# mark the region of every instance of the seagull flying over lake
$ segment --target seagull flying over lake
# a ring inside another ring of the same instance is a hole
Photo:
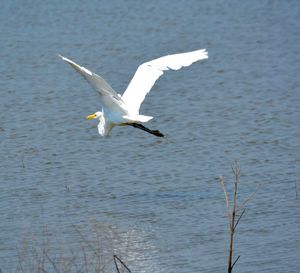
[[[205,49],[201,49],[195,51],[177,54],[169,55],[155,59],[140,65],[131,81],[122,96],[116,93],[108,83],[100,76],[92,72],[84,67],[77,64],[73,61],[60,55],[61,58],[68,63],[88,81],[93,86],[100,96],[100,99],[102,103],[102,112],[99,111],[86,117],[88,119],[99,119],[98,130],[99,134],[105,137],[109,134],[112,128],[117,125],[120,126],[131,126],[145,131],[158,137],[163,137],[164,135],[157,130],[150,130],[140,123],[146,123],[154,117],[139,114],[139,110],[142,103],[156,81],[166,70],[179,70],[180,68],[189,66],[194,62],[208,58],[208,54]]]

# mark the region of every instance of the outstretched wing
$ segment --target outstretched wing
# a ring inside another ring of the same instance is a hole
[[[87,69],[84,67],[77,64],[73,61],[67,58],[60,55],[58,56],[68,63],[87,80],[94,88],[100,95],[101,100],[103,104],[103,106],[110,108],[117,105],[124,104],[119,96],[112,88],[103,78]]]
[[[186,67],[197,61],[208,58],[208,54],[205,49],[201,49],[195,51],[184,53],[170,55],[159,58],[145,63],[139,66],[135,74],[124,93],[122,99],[125,103],[129,109],[130,113],[138,114],[140,106],[143,101],[147,95],[158,78],[163,75],[163,71],[171,69],[173,70],[177,70],[183,67]]]

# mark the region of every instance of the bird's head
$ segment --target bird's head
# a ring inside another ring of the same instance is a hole
[[[97,112],[93,114],[87,116],[86,119],[100,119],[103,115],[103,113],[101,112]]]

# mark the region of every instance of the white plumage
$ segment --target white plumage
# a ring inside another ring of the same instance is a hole
[[[186,67],[197,61],[208,58],[208,54],[205,49],[201,49],[195,51],[184,53],[165,56],[142,64],[138,68],[135,74],[124,93],[122,96],[118,95],[112,88],[103,78],[87,69],[64,57],[59,55],[62,59],[68,63],[88,81],[99,93],[102,104],[102,112],[97,112],[87,117],[89,119],[97,118],[99,121],[98,130],[100,135],[107,136],[113,127],[117,125],[129,125],[143,130],[160,137],[164,136],[158,131],[149,129],[140,124],[149,121],[153,117],[141,115],[139,113],[140,106],[156,81],[166,70],[177,70],[183,67]]]

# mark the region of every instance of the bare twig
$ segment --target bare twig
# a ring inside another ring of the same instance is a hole
[[[232,196],[232,203],[231,208],[229,202],[229,197],[227,189],[226,189],[224,180],[222,176],[219,177],[219,180],[223,189],[225,196],[226,205],[227,209],[228,217],[230,232],[229,253],[228,260],[228,273],[232,272],[233,268],[237,262],[239,260],[240,256],[237,257],[234,262],[232,262],[233,252],[233,245],[234,235],[236,228],[245,212],[244,206],[251,200],[258,190],[260,186],[260,184],[257,188],[254,193],[253,193],[247,198],[243,201],[242,205],[238,206],[237,201],[238,186],[240,179],[240,170],[236,161],[234,161],[232,165],[232,171],[235,177],[234,186]],[[243,209],[242,213],[237,217],[237,212],[242,209]]]
[[[18,257],[18,261],[19,267],[22,273],[25,273],[25,271],[23,267],[22,258],[22,257],[19,252],[19,248],[18,250],[18,254],[17,252]]]
[[[119,261],[129,273],[131,273],[131,271],[123,261],[116,255],[113,256],[113,257],[116,268],[118,272],[119,273],[120,273],[119,270],[118,266],[117,261]]]
[[[115,256],[113,260],[117,271],[119,273],[120,273],[117,262],[115,258]]]
[[[88,261],[87,256],[84,245],[81,243],[81,247],[83,255],[83,259],[85,268],[85,271],[88,272]]]
[[[234,161],[232,165],[232,171],[235,176],[235,181],[238,182],[239,182],[240,178],[240,170],[238,166],[237,161]]]
[[[227,190],[225,185],[224,178],[221,176],[219,176],[219,180],[222,186],[224,192],[226,204],[228,214],[228,218],[229,226],[231,226],[230,219],[231,218],[230,215],[231,215],[229,203],[229,199]]]
[[[48,273],[52,272],[57,273],[72,273],[70,272],[79,273],[105,273],[106,265],[104,258],[107,258],[102,255],[102,249],[105,249],[105,245],[102,245],[101,238],[102,230],[97,233],[97,239],[93,240],[83,232],[84,230],[77,226],[73,226],[79,241],[75,246],[71,246],[67,245],[67,248],[59,241],[55,248],[52,249],[49,244],[49,239],[47,231],[41,243],[34,238],[30,238],[30,240],[25,240],[23,244],[22,243],[23,248],[17,247],[17,256],[19,264],[18,264],[15,273]],[[131,273],[131,271],[125,263],[116,255],[110,255],[107,260],[111,265],[115,264],[116,268],[114,271],[117,273]],[[81,252],[78,254],[78,250]]]
[[[240,254],[236,259],[232,265],[232,269],[238,260],[239,260],[240,256]]]
[[[46,257],[53,267],[53,269],[54,269],[56,273],[60,273],[60,272],[55,263],[50,257],[46,251],[45,255]]]
[[[241,214],[238,218],[238,219],[235,224],[234,229],[235,230],[240,220],[245,212],[245,209],[244,209]]]
[[[241,205],[237,208],[237,212],[238,211],[244,208],[247,203],[255,196],[259,189],[261,185],[262,184],[259,184],[256,189],[249,197],[245,199]]]
[[[98,255],[98,254],[97,250],[93,247],[91,243],[89,243],[85,237],[79,229],[74,225],[72,225],[75,230],[79,235],[83,242],[93,251],[96,256]]]

